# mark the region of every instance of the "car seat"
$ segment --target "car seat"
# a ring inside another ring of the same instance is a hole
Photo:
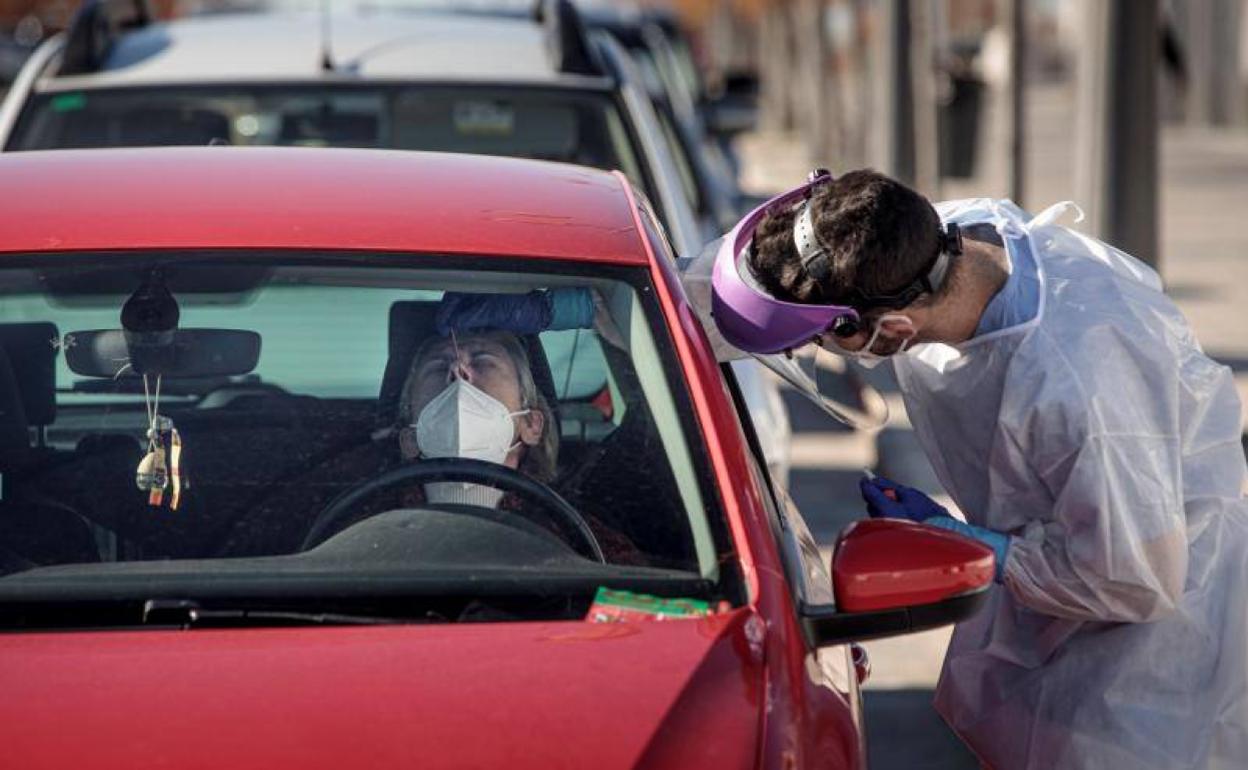
[[[120,141],[125,146],[205,146],[215,141],[228,143],[231,138],[230,120],[226,115],[210,110],[179,107],[143,107],[126,112],[120,119],[119,127]]]
[[[51,450],[31,444],[31,426],[41,431],[55,420],[56,348],[51,344],[59,338],[56,326],[49,323],[0,324],[0,572],[51,564],[98,561],[99,553],[92,528],[84,518],[72,509],[45,496],[25,482],[31,471],[38,469],[52,458]]]
[[[604,351],[627,402],[624,416],[619,426],[599,443],[589,446],[580,458],[578,466],[555,482],[555,489],[579,509],[591,512],[606,524],[627,537],[648,559],[650,566],[679,569],[696,568],[696,560],[691,531],[686,520],[671,513],[684,507],[672,469],[666,461],[667,453],[626,353],[607,346]]]

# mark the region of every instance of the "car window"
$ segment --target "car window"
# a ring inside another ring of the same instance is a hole
[[[364,147],[471,153],[561,161],[607,169],[620,169],[638,185],[645,183],[634,147],[615,103],[606,93],[520,87],[409,85],[384,87],[373,84],[365,86],[206,86],[76,91],[36,95],[19,123],[9,149],[23,150],[212,144]]]
[[[339,591],[364,591],[383,571],[395,585],[428,585],[428,580],[551,579],[589,570],[593,581],[650,588],[681,576],[706,590],[719,582],[728,539],[682,380],[644,269],[585,268],[509,261],[421,257],[416,268],[342,256],[219,255],[214,258],[148,254],[140,256],[61,255],[55,265],[23,266],[16,257],[0,273],[0,449],[5,521],[0,524],[0,595],[48,576],[64,586],[142,585],[191,599],[222,585],[267,587],[294,572]],[[437,323],[448,291],[482,300],[557,289],[591,295],[602,312],[586,327],[523,335],[495,329],[440,334]],[[400,479],[362,494],[317,533],[327,512],[375,480],[452,455],[512,469],[529,487],[490,487],[494,477]],[[582,524],[601,548],[603,565],[577,537]],[[548,491],[572,509],[571,520],[542,496]],[[159,320],[177,316],[176,333]]]

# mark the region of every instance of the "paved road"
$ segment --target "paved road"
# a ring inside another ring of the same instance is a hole
[[[1161,270],[1169,291],[1194,326],[1207,351],[1236,370],[1243,394],[1248,397],[1248,335],[1242,334],[1248,306],[1248,229],[1242,225],[1243,203],[1248,200],[1248,135],[1169,129],[1163,133],[1161,219],[1163,254]],[[889,428],[875,436],[841,429],[797,397],[789,399],[794,425],[792,494],[821,544],[828,550],[844,524],[862,515],[855,485],[862,466],[878,466],[896,479],[938,495],[943,493],[915,443],[885,366],[871,373],[895,408]],[[949,633],[948,629],[867,644],[874,671],[865,693],[871,766],[877,769],[973,770],[978,764],[930,707],[932,695]],[[1067,85],[1039,87],[1032,93],[1027,208],[1038,210],[1052,202],[1073,197],[1073,159],[1068,126],[1073,107],[1073,90]],[[750,190],[762,194],[798,183],[813,164],[792,136],[754,135],[742,140],[743,180]],[[985,178],[946,184],[940,198],[1003,194],[1004,183]]]

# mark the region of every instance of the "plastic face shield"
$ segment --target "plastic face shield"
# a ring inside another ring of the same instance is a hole
[[[855,428],[871,430],[881,427],[888,419],[887,403],[877,391],[850,375],[845,360],[815,343],[841,323],[855,329],[862,325],[858,313],[849,306],[800,304],[776,299],[766,292],[752,276],[746,260],[756,226],[772,211],[791,206],[809,197],[814,187],[830,180],[827,174],[813,174],[808,183],[770,199],[740,220],[722,241],[712,270],[711,315],[725,341],[761,362],[833,418]]]

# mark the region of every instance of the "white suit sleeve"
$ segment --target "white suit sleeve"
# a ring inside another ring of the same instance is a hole
[[[1052,521],[1032,521],[1020,535],[1012,540],[1005,571],[1005,583],[1023,605],[1045,614],[1084,620],[1119,621],[1145,621],[1160,617],[1175,607],[1182,596],[1187,568],[1188,544],[1175,473],[1177,442],[1161,436],[1090,436],[1064,467],[1050,469],[1045,480],[1056,495]]]
[[[1189,553],[1183,504],[1182,458],[1175,402],[1161,394],[1173,381],[1173,374],[1158,373],[1151,387],[1156,388],[1150,401],[1136,397],[1133,386],[1114,381],[1118,375],[1110,371],[1099,384],[1067,370],[1071,380],[1063,386],[1063,397],[1041,392],[1025,434],[1014,438],[1033,473],[1038,476],[1053,501],[1051,516],[1031,521],[1011,542],[1003,580],[1023,606],[1050,615],[1083,620],[1138,622],[1159,618],[1175,607],[1183,595]]]

